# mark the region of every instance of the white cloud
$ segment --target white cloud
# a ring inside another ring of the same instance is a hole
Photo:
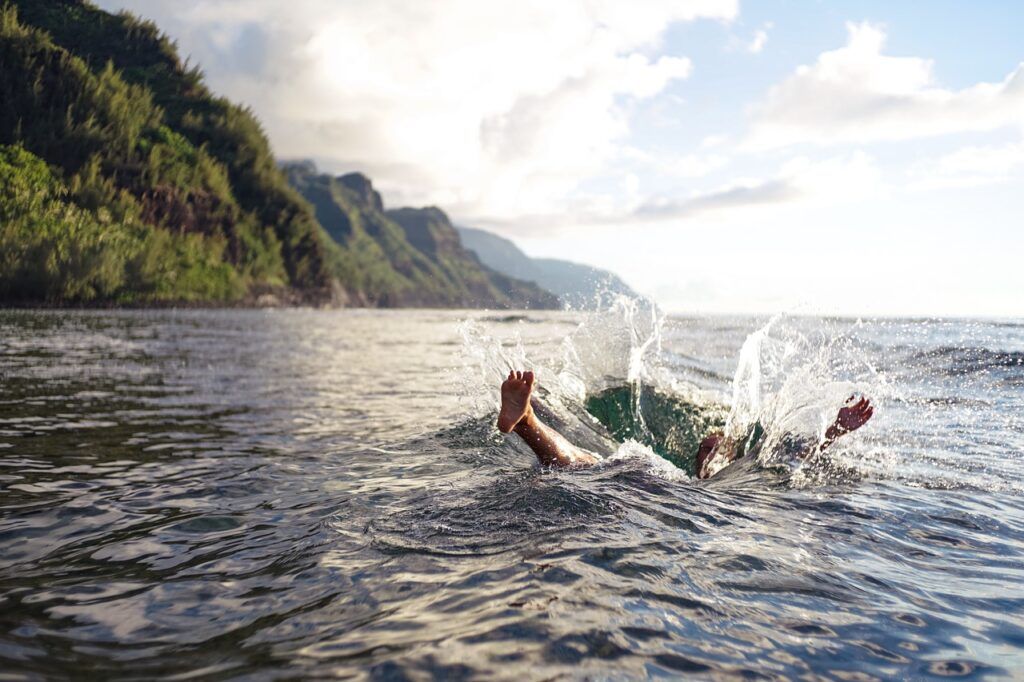
[[[746,52],[750,54],[760,54],[764,49],[768,41],[770,29],[774,28],[774,23],[770,21],[761,25],[753,34],[749,39],[736,34],[731,35],[724,48],[728,51]]]
[[[713,188],[688,192],[651,194],[641,191],[642,183],[635,174],[625,174],[620,181],[621,189],[617,194],[600,193],[576,195],[556,212],[521,214],[515,216],[481,220],[476,226],[495,231],[511,238],[535,239],[573,234],[596,236],[599,228],[616,227],[603,232],[616,233],[620,228],[644,225],[669,227],[699,218],[717,221],[753,218],[763,221],[771,211],[785,207],[814,208],[837,208],[883,197],[887,194],[881,171],[874,159],[862,150],[823,159],[812,159],[802,156],[792,158],[782,164],[774,174],[760,177],[739,177]]]
[[[801,195],[795,184],[781,178],[745,184],[738,184],[712,191],[699,194],[681,201],[659,198],[654,199],[643,204],[636,209],[634,217],[646,220],[682,219],[705,213],[763,206],[769,204],[782,203],[794,200]]]
[[[729,135],[723,134],[713,134],[705,137],[701,142],[700,147],[703,149],[708,149],[720,147],[730,140]]]
[[[872,157],[863,151],[849,153],[821,160],[813,160],[806,157],[797,157],[786,162],[781,168],[780,176],[787,179],[800,191],[801,195],[820,204],[838,205],[847,202],[854,202],[879,195],[884,187],[882,172]]]
[[[699,214],[731,212],[753,208],[763,209],[771,205],[799,202],[807,204],[838,204],[862,199],[877,194],[881,187],[880,171],[872,158],[862,151],[817,161],[802,157],[792,159],[783,164],[774,177],[741,181],[713,190],[696,194],[681,200],[661,197],[648,200],[639,205],[631,215],[643,220],[674,220],[694,217]]]
[[[1024,143],[1017,143],[1004,146],[969,146],[956,151],[941,158],[938,163],[938,168],[940,172],[948,174],[982,174],[1005,175],[1024,164]]]
[[[605,171],[629,133],[629,103],[658,95],[670,82],[687,77],[692,65],[683,55],[657,55],[663,33],[672,23],[703,18],[729,20],[737,13],[737,0],[650,0],[646,2],[513,0],[481,3],[477,0],[434,0],[430,2],[295,0],[285,3],[262,0],[186,0],[169,4],[157,0],[100,0],[105,6],[125,7],[155,20],[206,68],[213,88],[251,105],[263,121],[280,157],[313,157],[337,170],[360,169],[372,176],[392,201],[439,204],[467,218],[556,211],[583,181]]]
[[[681,155],[673,155],[662,153],[654,153],[631,146],[624,146],[619,151],[619,155],[622,160],[634,162],[647,171],[651,171],[659,176],[671,178],[684,178],[688,179],[705,177],[727,166],[731,159],[727,154],[719,153],[692,153]]]
[[[769,22],[764,25],[764,27],[756,31],[751,41],[746,47],[747,51],[753,54],[757,54],[762,52],[768,41],[768,32],[773,26],[773,22]]]
[[[753,125],[744,146],[749,149],[768,149],[803,143],[823,145],[909,139],[963,132],[988,131],[1007,126],[1024,126],[1024,64],[1020,65],[1001,82],[991,83],[982,82],[960,90],[945,89],[935,83],[930,60],[913,57],[894,57],[881,54],[886,36],[880,27],[865,24],[848,24],[849,42],[842,48],[821,54],[813,65],[800,66],[789,78],[771,90],[764,101],[753,109]]]
[[[768,36],[767,31],[763,30],[758,30],[750,43],[747,47],[748,51],[755,54],[761,52],[764,48],[767,42]]]
[[[930,159],[916,164],[909,170],[910,188],[927,190],[934,189],[980,186],[1010,181],[1014,179],[1019,171],[1024,170],[1024,141],[1002,145],[976,146],[967,146],[935,159]]]

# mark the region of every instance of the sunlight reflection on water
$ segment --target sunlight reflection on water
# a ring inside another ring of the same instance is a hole
[[[486,678],[681,675],[933,677],[1011,675],[1024,663],[1024,504],[1019,496],[1024,478],[1024,328],[1009,323],[794,320],[790,325],[849,338],[838,346],[882,377],[871,385],[885,411],[835,455],[844,475],[744,467],[707,484],[655,475],[643,453],[575,474],[538,471],[529,452],[491,426],[501,361],[527,358],[545,368],[551,403],[574,437],[604,439],[579,410],[574,391],[624,379],[614,321],[589,320],[590,348],[565,346],[585,317],[564,312],[509,316],[443,311],[288,311],[14,312],[0,314],[0,663],[8,671],[70,677],[86,668],[99,677],[183,675],[279,677],[355,673],[386,678],[420,674]],[[764,319],[669,319],[635,375],[669,389],[726,401],[741,345]]]

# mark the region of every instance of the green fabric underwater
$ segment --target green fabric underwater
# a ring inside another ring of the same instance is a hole
[[[699,405],[683,398],[651,387],[627,385],[608,388],[587,398],[585,407],[610,433],[619,442],[631,439],[649,447],[656,453],[692,476],[695,472],[695,458],[700,441],[705,436],[724,427],[726,412],[718,405]]]

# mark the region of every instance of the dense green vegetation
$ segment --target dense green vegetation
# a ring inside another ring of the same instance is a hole
[[[385,212],[381,199],[368,178],[357,173],[336,177],[318,173],[311,163],[287,165],[288,179],[314,207],[318,220],[335,242],[344,247],[333,254],[335,270],[345,275],[344,283],[369,305],[408,306],[463,306],[552,308],[558,305],[557,298],[531,283],[512,279],[484,267],[473,253],[463,248],[456,231],[439,209],[403,209]]]
[[[0,144],[19,146],[48,163],[60,177],[65,191],[56,192],[67,202],[119,225],[156,228],[148,244],[165,243],[170,253],[186,243],[203,252],[206,261],[220,260],[230,267],[232,286],[223,286],[224,267],[215,269],[217,279],[197,287],[190,276],[176,277],[133,295],[137,282],[129,278],[119,287],[118,300],[235,300],[254,287],[295,287],[312,299],[324,297],[329,280],[322,234],[308,206],[288,187],[254,118],[246,111],[208,94],[198,73],[179,62],[172,44],[151,25],[127,15],[110,15],[84,2],[53,1],[8,3],[0,12],[0,96],[6,105],[0,110]],[[73,301],[111,298],[110,288],[82,286]],[[47,290],[45,300],[60,301],[65,295],[58,286]],[[162,270],[173,271],[183,267],[158,254]],[[39,289],[16,290],[17,298],[36,299]],[[105,249],[126,248],[127,242],[108,240]],[[116,260],[130,261],[131,253],[116,254]]]
[[[126,13],[110,14],[82,0],[0,0],[0,161],[5,180],[2,196],[0,302],[121,303],[231,302],[253,300],[261,293],[281,294],[287,301],[365,305],[552,306],[556,299],[536,287],[487,270],[454,239],[456,247],[427,252],[410,243],[410,235],[384,214],[379,198],[363,176],[320,179],[293,174],[312,205],[295,190],[273,156],[267,139],[253,113],[209,92],[199,71],[180,61],[175,45],[152,24]]]
[[[41,159],[18,147],[0,146],[0,300],[35,302],[84,302],[103,300],[118,302],[174,300],[232,300],[243,294],[242,282],[233,268],[222,260],[223,239],[193,235],[177,235],[112,216],[105,209],[93,212],[67,201],[68,191]]]

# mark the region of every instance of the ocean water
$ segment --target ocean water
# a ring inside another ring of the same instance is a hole
[[[0,313],[0,678],[292,679],[330,676],[379,679],[594,679],[663,677],[840,679],[1024,678],[1024,322],[989,321],[673,318],[624,300],[605,313],[491,313],[456,311],[121,311]],[[866,394],[877,404],[874,419],[822,457],[795,462],[773,447],[700,482],[653,452],[689,447],[664,438],[680,405],[739,434],[755,418],[767,426],[770,445],[789,435],[817,438],[844,400]],[[523,445],[493,428],[500,379],[511,366],[537,369],[545,415],[572,440],[607,457],[592,470],[544,472]],[[587,401],[610,391],[631,402],[631,440],[620,444],[586,411]]]

